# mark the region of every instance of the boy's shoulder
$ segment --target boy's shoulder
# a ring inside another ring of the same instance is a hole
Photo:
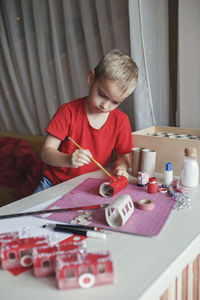
[[[74,114],[79,113],[79,112],[84,110],[84,106],[85,98],[87,97],[82,97],[84,98],[79,98],[72,101],[63,103],[59,108],[58,111],[59,112],[66,114]]]
[[[85,98],[87,97],[82,97],[84,98],[79,98],[69,102],[67,102],[61,105],[61,107],[65,108],[76,107],[81,106],[79,105],[85,102]]]
[[[121,118],[119,119],[128,119],[128,118],[127,114],[120,110],[120,109],[117,108],[113,110],[112,113],[113,117],[117,118],[117,119]]]

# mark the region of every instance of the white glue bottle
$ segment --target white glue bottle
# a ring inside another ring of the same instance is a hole
[[[185,155],[183,163],[181,170],[181,185],[188,187],[194,187],[198,185],[199,183],[199,167],[197,159],[197,153],[196,148],[185,148]]]
[[[168,185],[172,185],[173,181],[173,172],[171,162],[168,162],[167,161],[165,170],[164,175],[164,184]]]

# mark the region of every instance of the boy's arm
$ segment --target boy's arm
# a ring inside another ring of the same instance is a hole
[[[122,175],[127,177],[127,178],[129,177],[128,172],[129,167],[130,163],[130,154],[126,154],[122,155],[118,155],[116,161],[115,160],[114,171],[115,175]]]
[[[61,140],[52,135],[48,134],[46,138],[42,149],[41,156],[42,161],[49,165],[57,167],[69,167],[76,168],[85,164],[89,164],[91,162],[90,157],[93,157],[92,156],[89,150],[81,149],[77,149],[71,154],[61,153],[58,149],[61,142]]]

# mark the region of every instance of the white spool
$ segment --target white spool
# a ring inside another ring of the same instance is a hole
[[[108,224],[112,227],[120,227],[124,226],[133,213],[134,211],[134,205],[132,200],[130,196],[128,195],[121,195],[115,199],[105,210],[105,216]]]
[[[156,159],[156,152],[155,150],[147,149],[142,149],[141,158],[141,171],[142,171],[146,172],[149,176],[150,177],[154,176],[155,171]]]

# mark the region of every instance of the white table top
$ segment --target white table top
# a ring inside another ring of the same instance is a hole
[[[199,214],[200,210],[200,185],[190,191],[192,202],[192,208],[184,211],[178,211],[174,210],[169,217],[160,234],[154,237],[145,237],[121,233],[112,232],[106,240],[87,238],[87,251],[109,250],[112,256],[114,265],[114,284],[99,286],[89,289],[79,289],[59,291],[56,287],[54,277],[41,278],[37,279],[30,270],[18,276],[14,276],[7,271],[0,270],[0,300],[6,300],[11,299],[20,300],[27,299],[32,300],[39,299],[58,300],[60,299],[83,300],[121,299],[132,300],[138,299],[143,300],[157,300],[161,294],[165,291],[173,280],[181,271],[196,255],[200,253],[200,238],[199,234],[200,230]],[[0,214],[19,212],[58,196],[64,195],[87,178],[104,178],[104,174],[100,170],[92,173],[83,175],[63,183],[40,193],[33,195],[1,208]]]

